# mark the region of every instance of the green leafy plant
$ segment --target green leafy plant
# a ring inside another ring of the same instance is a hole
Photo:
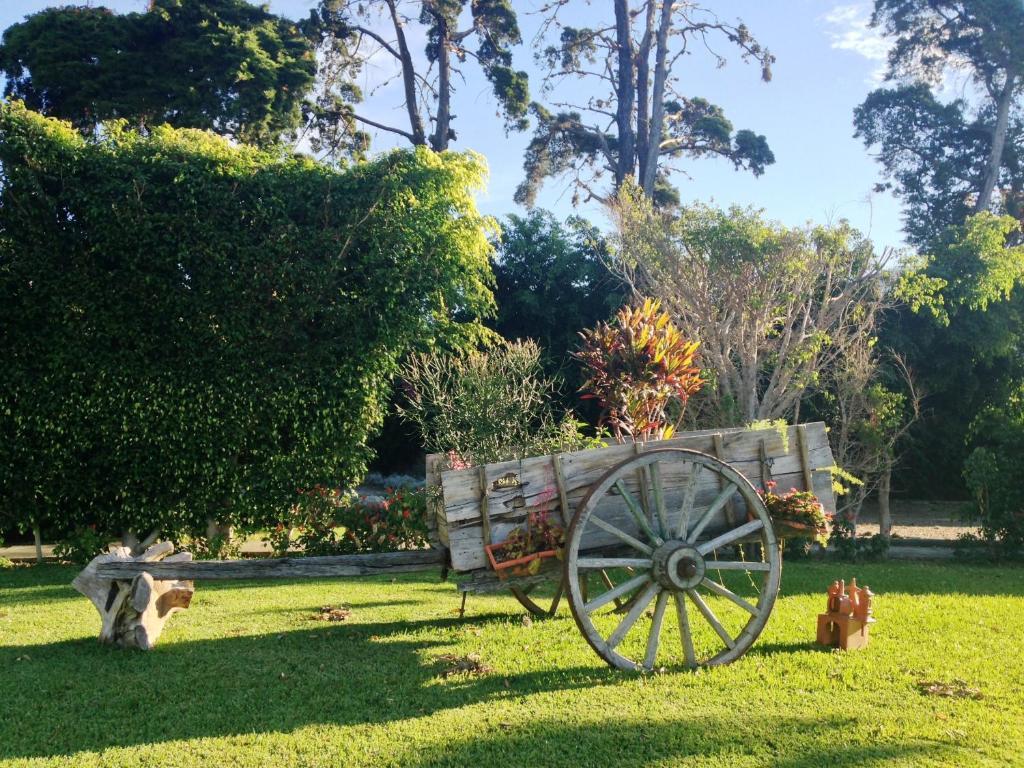
[[[549,513],[545,510],[531,510],[524,524],[513,529],[502,543],[486,547],[493,565],[502,577],[506,575],[531,575],[539,572],[543,558],[554,555],[560,558],[565,547],[565,529],[559,523],[551,521]],[[506,563],[509,567],[503,568]]]
[[[887,538],[879,534],[866,537],[857,535],[856,524],[852,510],[833,516],[827,545],[828,551],[834,553],[839,559],[852,562],[883,559],[889,550],[890,543]]]
[[[775,493],[776,483],[769,480],[766,489],[759,491],[767,509],[782,536],[786,538],[804,538],[813,540],[824,546],[828,543],[829,533],[829,517],[815,494],[809,491],[801,491],[794,488],[782,495]]]
[[[109,537],[102,536],[95,525],[85,525],[76,527],[57,542],[54,548],[54,555],[59,560],[84,565],[107,549],[109,542]]]
[[[365,475],[370,440],[382,421],[391,380],[406,353],[442,339],[451,346],[474,343],[484,329],[472,319],[491,310],[489,220],[478,214],[473,196],[486,171],[479,155],[422,151],[397,152],[339,171],[303,158],[236,145],[205,132],[158,127],[140,134],[116,123],[86,138],[66,124],[42,117],[11,101],[0,107],[0,400],[0,516],[31,517],[46,528],[95,524],[104,535],[133,531],[143,538],[156,528],[166,538],[204,534],[208,521],[249,531],[269,527],[293,503],[295,488],[322,483],[350,487]]]
[[[646,299],[639,307],[622,307],[612,323],[600,323],[592,329],[582,332],[582,346],[575,356],[584,368],[588,377],[582,388],[584,398],[597,400],[602,410],[599,424],[609,426],[615,438],[621,442],[627,437],[637,440],[662,439],[670,437],[682,421],[688,399],[701,388],[703,381],[695,361],[698,343],[687,341],[657,300]]]
[[[1024,556],[1024,418],[1024,386],[1020,386],[1002,405],[989,407],[983,410],[972,425],[969,440],[970,453],[965,464],[963,474],[972,496],[973,503],[969,510],[969,518],[981,526],[981,539],[991,556],[998,558],[1014,558]]]
[[[449,468],[462,468],[484,463],[585,448],[603,444],[599,438],[585,437],[582,424],[568,414],[559,418],[552,409],[551,396],[557,382],[543,374],[540,348],[532,341],[500,342],[486,350],[457,354],[433,353],[412,355],[403,370],[406,399],[399,407],[401,415],[418,428],[428,452],[447,454]]]
[[[382,501],[369,501],[362,498],[344,508],[339,520],[345,529],[341,539],[345,551],[359,552],[370,551],[392,551],[423,548],[428,545],[427,504],[427,492],[425,488],[399,488],[390,490]]]
[[[275,526],[267,537],[276,553],[283,554],[292,545],[307,556],[392,551],[423,548],[428,545],[427,506],[427,491],[423,488],[407,488],[389,489],[382,500],[372,500],[321,485],[302,491],[288,518]]]

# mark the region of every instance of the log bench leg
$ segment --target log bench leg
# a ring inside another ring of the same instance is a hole
[[[71,583],[74,588],[93,602],[101,617],[100,642],[150,651],[155,645],[167,621],[172,614],[188,607],[194,592],[192,581],[158,581],[146,573],[138,574],[130,580],[101,579],[96,573],[97,566],[112,562],[129,561],[152,562],[190,562],[193,556],[188,552],[173,554],[173,543],[162,542],[153,545],[140,556],[133,557],[128,547],[117,547],[106,554],[97,556]]]

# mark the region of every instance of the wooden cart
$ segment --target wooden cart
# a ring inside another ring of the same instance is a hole
[[[410,570],[435,562],[454,572],[463,595],[509,590],[528,611],[541,617],[554,614],[564,596],[583,635],[600,657],[613,666],[629,670],[725,664],[745,654],[763,630],[774,605],[781,578],[781,552],[775,527],[754,484],[764,487],[773,479],[780,490],[812,490],[828,510],[834,509],[831,473],[833,461],[824,424],[814,423],[787,428],[711,430],[684,433],[670,440],[632,444],[490,464],[462,470],[443,470],[442,456],[427,457],[427,477],[432,547],[429,551],[244,561],[158,562],[103,556],[80,586],[104,615],[104,629],[115,642],[128,630],[145,633],[145,615],[162,618],[153,587],[171,580],[335,576]],[[537,574],[502,581],[489,566],[484,547],[502,540],[533,511],[559,517],[567,530],[563,557],[551,558]],[[120,593],[128,609],[111,608]],[[142,618],[125,620],[123,610],[134,611]],[[133,644],[151,648],[155,636]]]

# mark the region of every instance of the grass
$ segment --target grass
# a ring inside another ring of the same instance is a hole
[[[458,594],[433,573],[310,582],[200,584],[191,609],[174,617],[155,652],[121,652],[97,645],[98,618],[91,605],[68,587],[74,569],[47,566],[0,571],[0,765],[231,766],[679,766],[851,766],[1024,765],[1024,570],[905,563],[849,566],[796,562],[785,565],[782,594],[764,635],[743,659],[722,669],[642,676],[609,670],[588,648],[566,608],[553,620],[527,622],[511,597],[470,598],[466,620],[457,619]],[[818,649],[810,643],[827,584],[835,577],[855,575],[878,593],[874,634],[868,650],[847,654]],[[444,654],[477,654],[489,673],[445,675]],[[921,681],[978,689],[981,698],[944,696],[919,690]],[[353,611],[344,623],[314,621],[321,606],[345,604]]]

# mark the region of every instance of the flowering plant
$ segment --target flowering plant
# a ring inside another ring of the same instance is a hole
[[[426,489],[405,488],[387,489],[384,499],[374,500],[320,485],[301,491],[299,501],[291,508],[288,520],[280,522],[267,536],[276,554],[284,554],[293,543],[307,555],[327,555],[377,551],[390,551],[420,548],[427,545]]]
[[[795,538],[811,538],[823,546],[828,543],[830,518],[814,493],[809,491],[800,491],[794,488],[782,495],[775,493],[776,483],[769,480],[766,489],[759,492],[773,521],[781,531],[782,537]]]

